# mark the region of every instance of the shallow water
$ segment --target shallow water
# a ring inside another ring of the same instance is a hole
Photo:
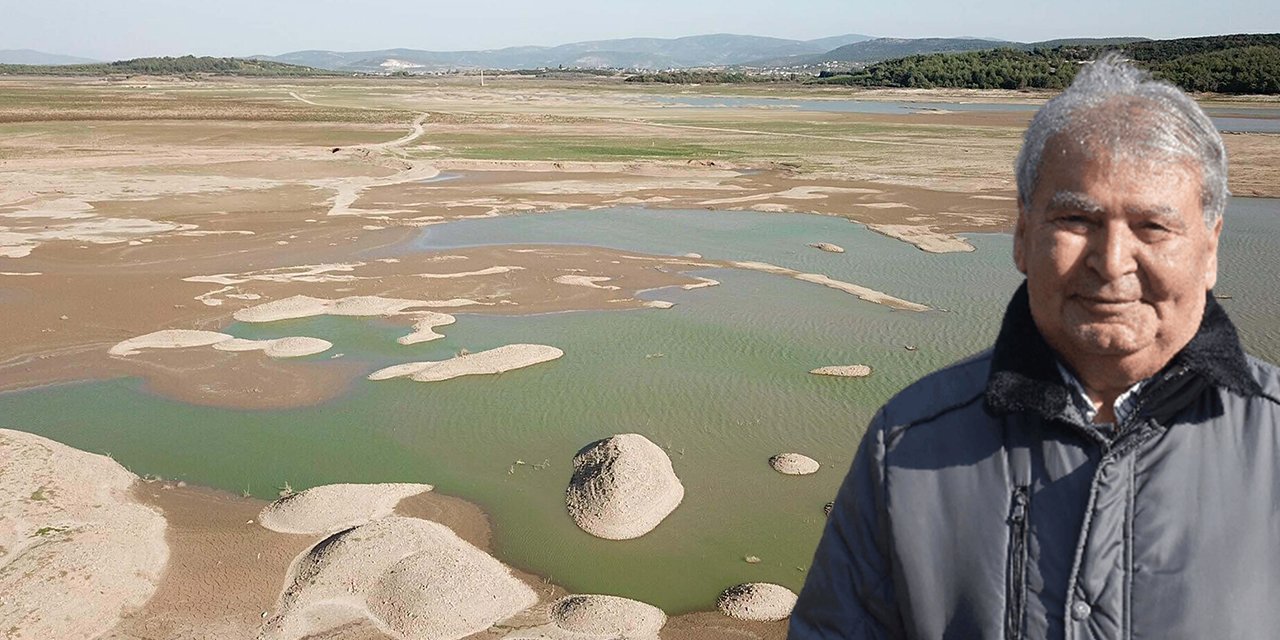
[[[577,591],[617,594],[651,602],[673,613],[712,607],[718,591],[737,582],[766,580],[799,589],[823,523],[822,504],[833,497],[866,422],[880,403],[917,376],[987,346],[1018,275],[1011,266],[1009,235],[971,235],[976,253],[931,255],[838,218],[806,215],[621,209],[538,214],[460,222],[428,228],[408,252],[478,244],[564,242],[677,255],[694,251],[712,259],[759,260],[862,284],[944,310],[921,313],[894,311],[834,290],[780,276],[725,268],[694,272],[723,282],[718,288],[650,291],[645,297],[676,302],[671,310],[563,313],[521,317],[461,315],[442,340],[408,347],[394,343],[408,326],[350,318],[325,318],[228,327],[227,332],[250,339],[305,334],[332,340],[347,363],[359,362],[366,371],[409,360],[448,358],[462,348],[474,351],[514,342],[541,342],[565,349],[562,360],[492,377],[470,377],[439,383],[354,381],[348,394],[323,406],[279,411],[226,410],[191,406],[150,395],[136,380],[85,383],[0,395],[2,422],[92,451],[108,452],[132,470],[267,497],[287,481],[296,489],[331,482],[422,481],[482,505],[493,519],[499,557]],[[683,504],[652,533],[633,541],[602,541],[579,531],[564,512],[563,497],[574,452],[595,439],[622,432],[640,432],[667,450],[687,492]],[[1273,288],[1280,271],[1280,200],[1234,200],[1223,244],[1221,291],[1251,350],[1274,360],[1280,355],[1280,305]],[[786,477],[771,471],[767,457],[783,451],[806,452],[824,465],[814,477]],[[821,365],[869,363],[876,372],[861,380],[815,377],[806,372]],[[849,251],[835,255],[803,246],[816,240],[838,243]],[[759,556],[761,564],[746,564],[745,555]],[[325,367],[329,353],[311,359]]]
[[[421,184],[426,184],[444,182],[458,179],[463,177],[462,174],[442,172],[433,177],[418,181]]]
[[[871,100],[811,100],[780,98],[720,97],[696,96],[647,96],[647,100],[675,107],[716,108],[733,108],[752,107],[821,112],[887,114],[927,113],[931,111],[981,112],[1036,112],[1042,103],[885,101]],[[1212,107],[1204,109],[1220,131],[1260,133],[1280,133],[1280,109],[1244,107]]]

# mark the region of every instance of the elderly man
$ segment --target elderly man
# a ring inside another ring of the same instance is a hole
[[[889,402],[873,419],[840,492],[790,624],[791,639],[828,638],[1273,638],[1280,634],[1280,383],[1277,368],[1244,355],[1233,324],[1212,296],[1227,189],[1225,147],[1211,122],[1188,96],[1110,57],[1083,68],[1071,88],[1042,107],[1029,127],[1018,162],[1019,213],[1014,236],[1014,260],[1027,281],[1012,297],[994,348],[918,381]]]

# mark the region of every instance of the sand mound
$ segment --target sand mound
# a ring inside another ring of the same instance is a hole
[[[810,243],[808,246],[819,249],[823,251],[835,253],[844,253],[845,249],[835,244],[824,242]]]
[[[820,466],[818,462],[804,455],[797,453],[781,453],[770,458],[769,463],[778,472],[789,475],[807,475],[815,473],[819,470]]]
[[[424,484],[388,483],[384,484],[339,484],[319,486],[278,499],[264,508],[257,519],[264,528],[281,533],[320,534],[360,525],[391,515],[398,503],[404,498],[432,490],[433,486]]]
[[[463,355],[443,361],[414,362],[389,367],[373,372],[367,379],[375,381],[407,376],[416,381],[423,382],[441,381],[468,375],[495,374],[526,367],[557,359],[563,356],[563,351],[554,347],[528,344],[514,344],[476,353]]]
[[[107,457],[82,452],[32,434],[0,429],[0,625],[7,640],[28,640],[96,638],[116,625],[122,613],[141,607],[152,595],[167,563],[169,552],[165,539],[166,523],[161,515],[135,502],[130,492],[136,477]]]
[[[262,640],[293,640],[366,619],[394,636],[411,640],[452,640],[479,632],[537,603],[537,595],[499,562],[465,541],[441,524],[412,518],[390,517],[334,534],[314,546],[294,562],[275,612],[268,618],[261,635]]]
[[[840,377],[865,377],[870,375],[872,371],[870,366],[858,365],[826,366],[811,370],[810,374]]]
[[[122,341],[109,349],[108,354],[116,356],[129,356],[138,354],[143,349],[176,349],[211,345],[232,339],[232,336],[218,332],[194,330],[162,330]]]
[[[553,602],[549,613],[554,624],[560,628],[572,632],[614,638],[656,637],[659,631],[666,624],[666,616],[662,610],[639,601],[609,595],[572,595]]]
[[[261,350],[268,356],[274,358],[288,358],[299,357],[317,354],[329,350],[334,345],[330,342],[322,339],[307,337],[287,337],[278,339],[264,340],[252,340],[233,338],[213,345],[214,350],[227,351],[244,351]]]
[[[413,327],[413,333],[397,339],[398,344],[409,345],[440,339],[445,336],[435,332],[434,328],[453,324],[457,319],[453,316],[448,314],[433,312],[425,312],[418,315]]]
[[[283,299],[268,302],[236,311],[233,315],[234,319],[244,322],[270,322],[280,320],[310,317],[325,314],[332,301],[299,295]]]
[[[785,587],[770,583],[748,583],[731,587],[720,594],[716,604],[724,614],[736,619],[752,621],[779,621],[789,616],[797,600],[797,595]]]
[[[643,436],[636,434],[623,434],[597,441],[582,449],[573,459],[574,471],[566,492],[566,504],[571,518],[587,533],[602,538],[618,540],[635,538],[648,533],[680,504],[685,490],[672,469],[670,460],[664,451]]]

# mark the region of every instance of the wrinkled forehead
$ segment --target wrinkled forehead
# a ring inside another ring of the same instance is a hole
[[[1033,211],[1065,208],[1081,211],[1136,211],[1176,213],[1179,217],[1198,218],[1204,216],[1201,195],[1202,178],[1200,166],[1185,154],[1171,154],[1158,151],[1144,152],[1129,148],[1109,146],[1059,133],[1047,140],[1042,158],[1040,176],[1031,202]]]

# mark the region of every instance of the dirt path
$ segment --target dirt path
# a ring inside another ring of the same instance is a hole
[[[429,179],[438,175],[439,171],[435,167],[405,159],[406,155],[400,151],[426,134],[425,122],[430,116],[429,112],[421,112],[413,121],[409,132],[397,139],[384,142],[359,145],[349,152],[361,157],[366,161],[385,166],[378,158],[370,155],[375,152],[383,152],[398,157],[394,167],[400,171],[392,175],[379,178],[363,176],[312,181],[313,186],[335,190],[328,215],[335,216],[369,213],[382,214],[378,211],[366,212],[352,207],[363,192],[369,188],[392,186]],[[321,107],[334,106],[321,104],[290,91],[290,97],[310,105]],[[383,110],[375,107],[356,107],[367,110]],[[341,150],[334,148],[335,153]]]

